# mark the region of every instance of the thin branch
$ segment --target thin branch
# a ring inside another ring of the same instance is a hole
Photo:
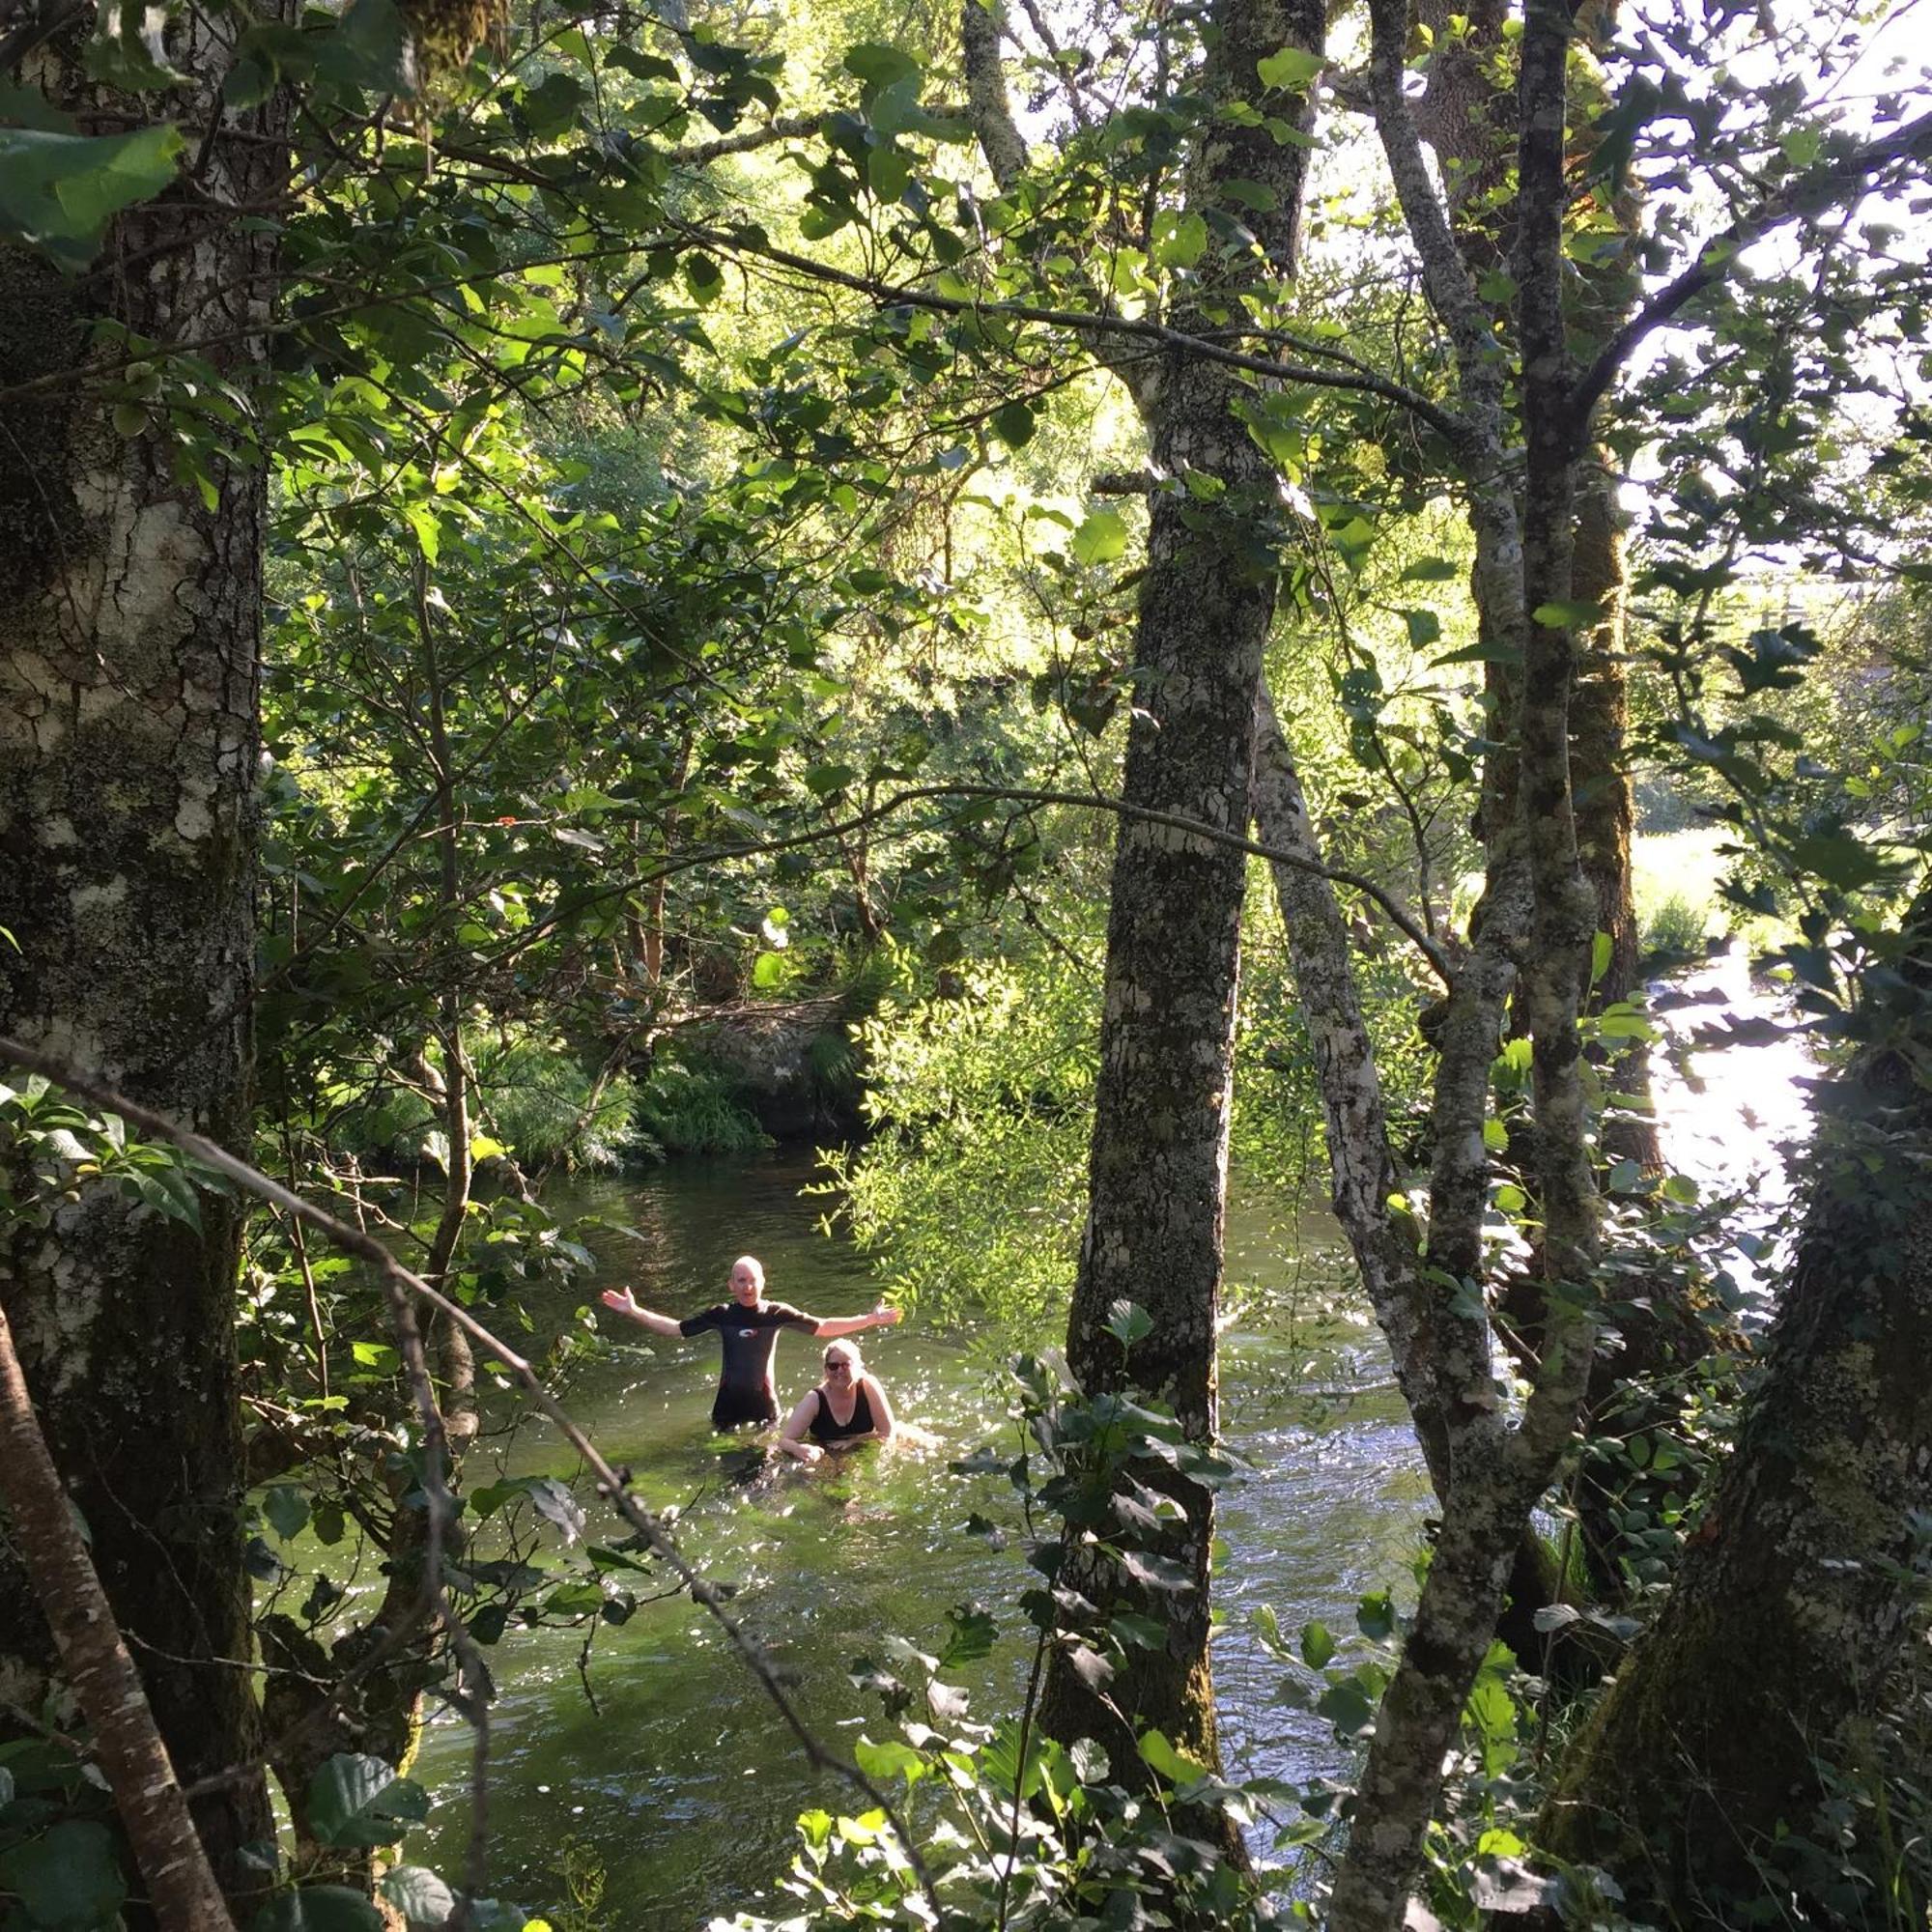
[[[1241,834],[1187,816],[1138,806],[1103,794],[958,782],[908,787],[839,821],[800,833],[695,849],[671,859],[651,872],[636,875],[562,905],[517,935],[519,949],[603,899],[634,891],[673,874],[717,862],[799,848],[863,829],[920,802],[954,798],[1091,809],[1180,832],[1295,870],[1313,873],[1365,895],[1416,949],[1446,986],[1452,980],[1452,967],[1441,947],[1383,887],[1362,874],[1325,866],[1303,853],[1255,840]]]
[[[1285,383],[1377,395],[1420,417],[1445,437],[1460,442],[1467,432],[1463,420],[1416,390],[1373,374],[1318,368],[1237,352],[1197,334],[1145,319],[1094,311],[1065,310],[1009,300],[982,301],[943,296],[932,291],[847,271],[776,246],[749,231],[727,231],[678,222],[678,233],[703,245],[764,260],[818,281],[859,293],[883,305],[915,307],[935,313],[1024,322],[1149,342],[1164,349]]]
[[[1649,298],[1610,340],[1573,389],[1570,404],[1576,425],[1581,425],[1637,346],[1651,333],[1669,323],[1691,301],[1732,272],[1743,251],[1788,222],[1862,193],[1869,178],[1890,162],[1932,156],[1932,111],[1844,156],[1819,164],[1784,185],[1759,207],[1703,244],[1694,261]]]
[[[34,1411],[4,1307],[0,1305],[0,1495],[68,1677],[94,1734],[93,1750],[107,1779],[162,1932],[234,1932],[233,1923],[111,1606],[76,1526],[71,1503]]]

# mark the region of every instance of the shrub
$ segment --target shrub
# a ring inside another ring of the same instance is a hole
[[[648,1084],[638,1094],[635,1125],[664,1153],[723,1154],[751,1152],[773,1145],[755,1118],[735,1098],[729,1078],[715,1068],[664,1059],[655,1065]]]

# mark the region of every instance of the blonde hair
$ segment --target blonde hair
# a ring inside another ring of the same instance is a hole
[[[834,1350],[842,1350],[851,1365],[852,1378],[855,1383],[866,1372],[862,1353],[857,1343],[848,1337],[838,1337],[828,1340],[826,1361],[831,1359],[830,1351]]]

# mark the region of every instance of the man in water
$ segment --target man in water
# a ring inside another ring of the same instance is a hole
[[[723,1351],[720,1383],[712,1410],[713,1425],[722,1430],[751,1423],[775,1423],[779,1416],[772,1368],[779,1331],[795,1326],[824,1341],[899,1322],[903,1311],[882,1306],[867,1314],[822,1320],[784,1303],[764,1299],[764,1268],[754,1257],[743,1256],[732,1264],[729,1299],[681,1321],[640,1307],[630,1289],[605,1291],[602,1303],[663,1337],[690,1337],[715,1328],[721,1338]]]

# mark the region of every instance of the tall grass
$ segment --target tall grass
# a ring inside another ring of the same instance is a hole
[[[648,1083],[637,1095],[636,1124],[664,1153],[721,1154],[748,1152],[773,1145],[755,1118],[737,1100],[728,1075],[700,1064],[693,1065],[662,1057],[654,1066]]]

